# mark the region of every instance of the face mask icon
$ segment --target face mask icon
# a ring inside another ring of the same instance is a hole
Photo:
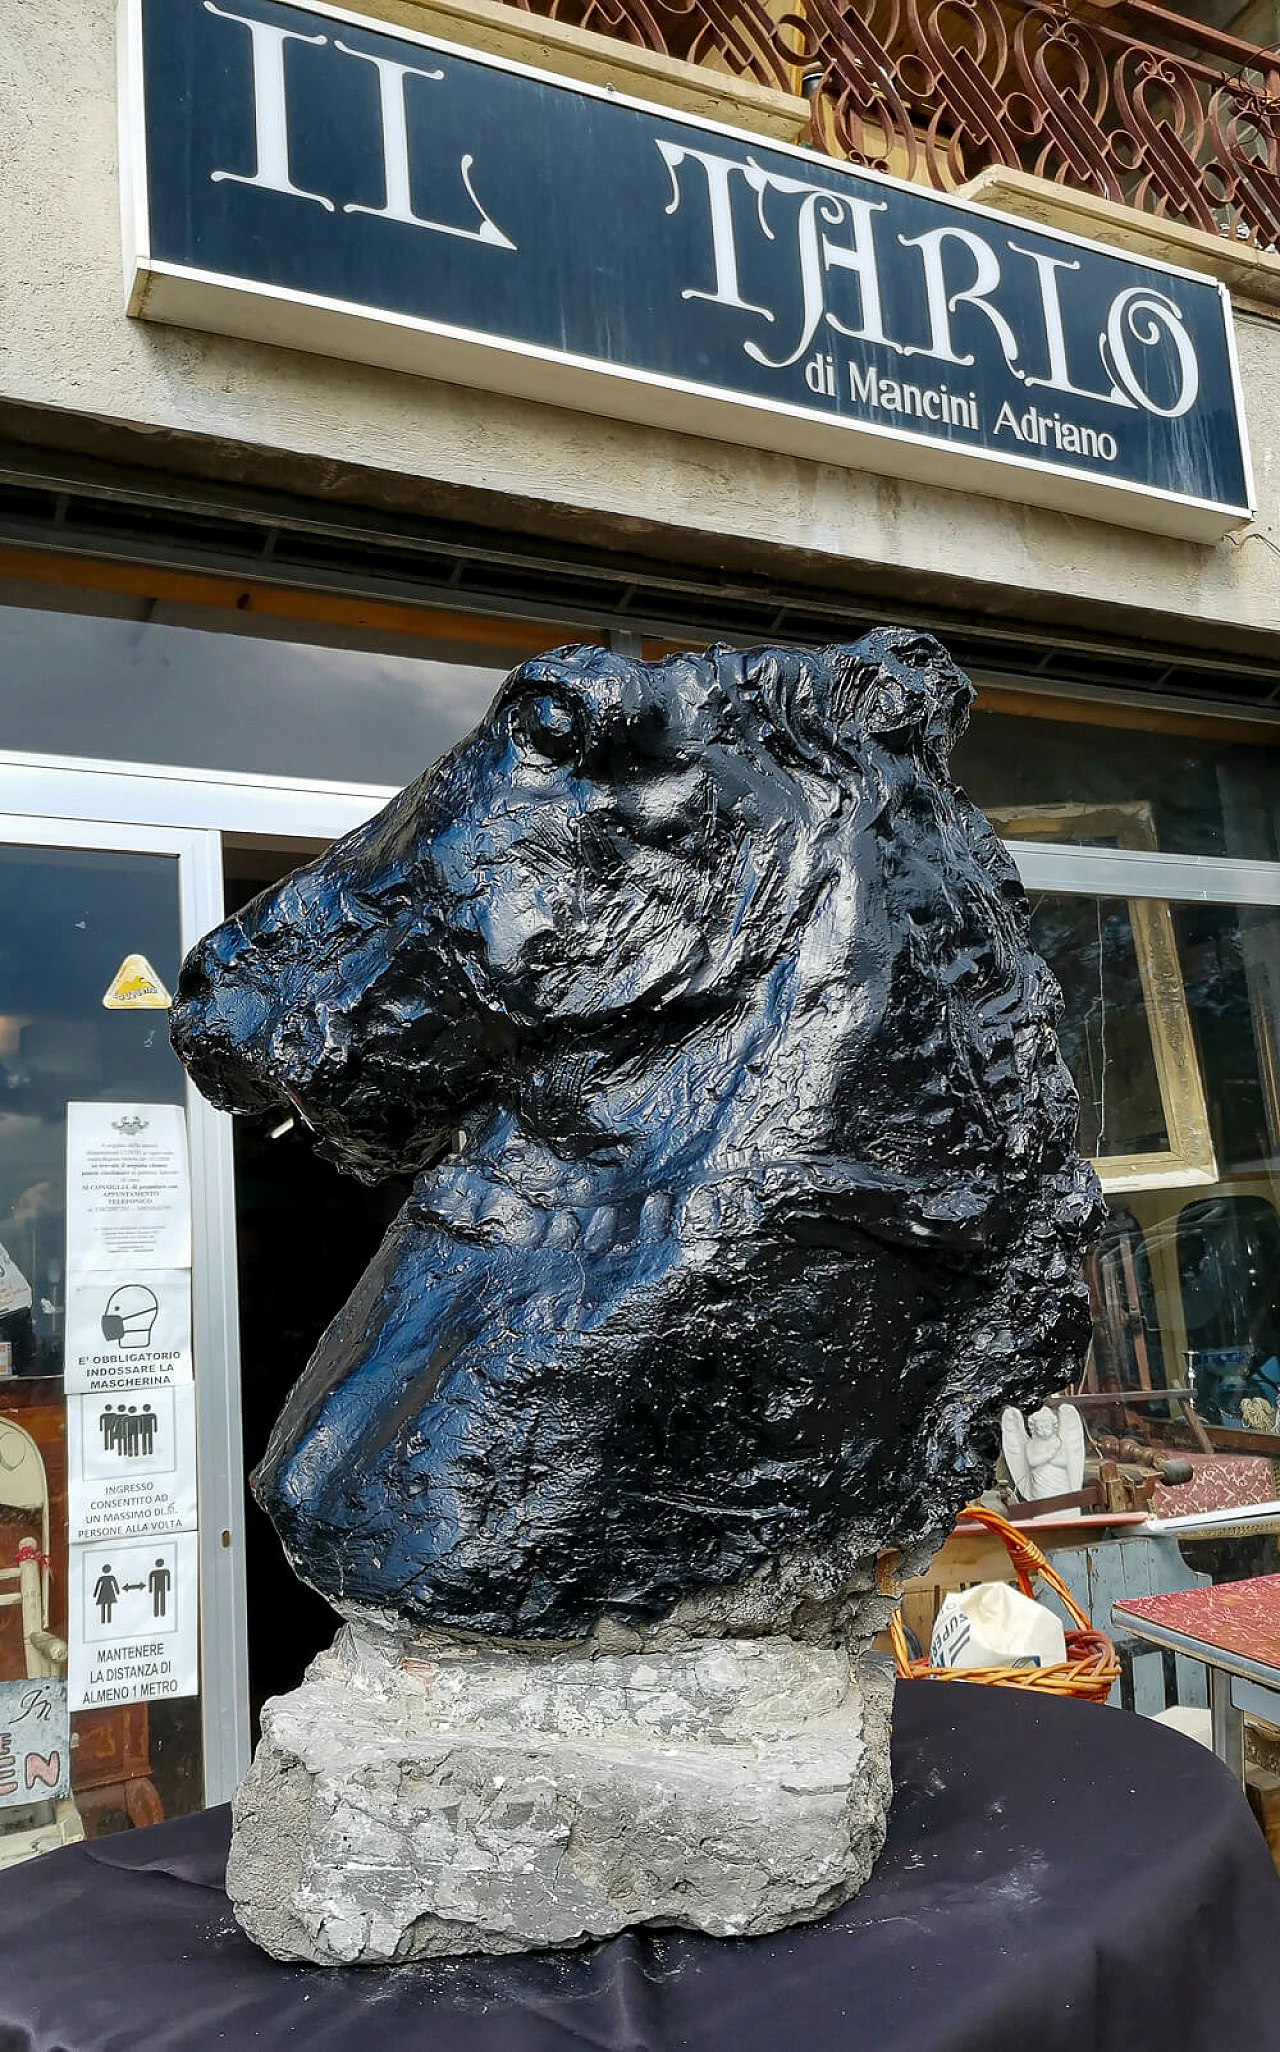
[[[145,1285],[131,1284],[117,1287],[109,1297],[100,1323],[105,1340],[116,1343],[124,1350],[139,1350],[148,1347],[158,1310],[158,1301],[153,1291]]]

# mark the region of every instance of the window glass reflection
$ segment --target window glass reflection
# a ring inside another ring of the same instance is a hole
[[[1033,938],[1059,978],[1064,991],[1063,1052],[1080,1091],[1082,1146],[1095,1160],[1111,1205],[1111,1219],[1086,1264],[1095,1322],[1084,1393],[1192,1390],[1199,1433],[1187,1418],[1191,1404],[1142,1400],[1126,1410],[1122,1426],[1146,1441],[1187,1451],[1200,1464],[1220,1463],[1229,1502],[1273,1499],[1272,1452],[1232,1435],[1276,1431],[1280,1378],[1280,1155],[1276,1089],[1277,986],[1280,981],[1280,910],[1042,893],[1033,898]]]
[[[15,751],[400,787],[470,730],[495,694],[509,665],[496,662],[427,659],[423,655],[340,647],[136,620],[0,606],[0,674],[5,675],[3,748]]]
[[[1280,729],[1258,728],[1258,739],[1234,740],[1208,722],[1164,715],[1167,723],[1185,731],[1162,731],[1160,710],[1152,709],[1149,725],[1119,726],[1078,718],[1031,717],[1000,712],[998,698],[976,712],[952,759],[956,775],[1008,839],[1032,838],[1103,847],[1128,847],[1263,860],[1280,858]]]

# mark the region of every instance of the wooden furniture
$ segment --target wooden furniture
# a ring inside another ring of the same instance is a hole
[[[904,1626],[926,1653],[943,1596],[992,1580],[1016,1584],[1017,1576],[1002,1538],[963,1514],[925,1571],[903,1584],[901,1613]],[[1143,1513],[1085,1514],[1064,1518],[1055,1516],[1018,1518],[1016,1522],[1044,1552],[1056,1555],[1060,1549],[1079,1549],[1146,1522]],[[1091,1608],[1067,1574],[1068,1583],[1086,1611]]]
[[[116,1828],[121,1811],[131,1826],[139,1827],[164,1821],[164,1808],[150,1776],[149,1713],[146,1703],[77,1712],[73,1718],[73,1785],[88,1837],[94,1837],[103,1827]]]
[[[1280,1727],[1280,1574],[1142,1598],[1121,1599],[1112,1605],[1113,1622],[1136,1638],[1200,1662],[1207,1669],[1214,1750],[1240,1782],[1244,1782],[1243,1721],[1247,1713]]]
[[[1114,1647],[1104,1635],[1094,1630],[1062,1578],[1031,1539],[1000,1514],[976,1502],[967,1507],[963,1517],[1001,1540],[1021,1594],[1034,1600],[1037,1577],[1052,1591],[1067,1619],[1065,1661],[1044,1667],[1012,1662],[994,1666],[959,1668],[931,1666],[928,1657],[911,1659],[899,1610],[890,1622],[890,1640],[899,1677],[1013,1687],[1104,1703],[1119,1680],[1120,1670]]]
[[[63,1675],[68,1650],[65,1640],[48,1629],[52,1577],[49,1572],[50,1514],[47,1471],[35,1439],[17,1420],[0,1415],[0,1511],[28,1529],[18,1540],[15,1565],[0,1564],[0,1608],[15,1611],[22,1641],[20,1680],[41,1680]],[[41,1852],[84,1839],[84,1826],[73,1798],[65,1792],[34,1804],[21,1799],[27,1792],[18,1784],[16,1758],[10,1754],[15,1770],[7,1791],[9,1799],[0,1810],[0,1867],[19,1864]],[[8,1738],[0,1738],[0,1748],[8,1746]]]

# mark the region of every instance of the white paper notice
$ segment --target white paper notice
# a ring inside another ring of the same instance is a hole
[[[69,1547],[69,1703],[72,1710],[191,1696],[198,1693],[198,1571],[196,1534],[192,1534]]]
[[[145,1534],[195,1530],[197,1519],[194,1386],[189,1383],[177,1388],[119,1390],[106,1395],[71,1395],[67,1405],[68,1498],[69,1538],[75,1543]]]
[[[122,1263],[163,1270],[191,1265],[190,1212],[185,1113],[180,1105],[72,1102],[68,1104],[67,1163],[67,1275],[117,1274]]]
[[[151,1270],[121,1266],[105,1273],[71,1278],[67,1287],[65,1354],[65,1385],[67,1392],[152,1389],[191,1381],[193,1376],[189,1274],[185,1269]]]

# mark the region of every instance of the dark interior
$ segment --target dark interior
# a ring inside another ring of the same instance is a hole
[[[408,1183],[393,1181],[372,1190],[316,1158],[296,1122],[280,1134],[287,1112],[236,1120],[234,1126],[244,1448],[247,1472],[258,1462],[288,1390],[301,1373],[323,1329],[340,1309],[407,1193]],[[338,1621],[327,1603],[295,1578],[269,1521],[248,1493],[246,1519],[250,1696],[255,1742],[262,1700],[295,1687],[309,1661],[334,1638]],[[305,852],[245,854],[228,852],[227,912],[234,911],[305,858]]]

